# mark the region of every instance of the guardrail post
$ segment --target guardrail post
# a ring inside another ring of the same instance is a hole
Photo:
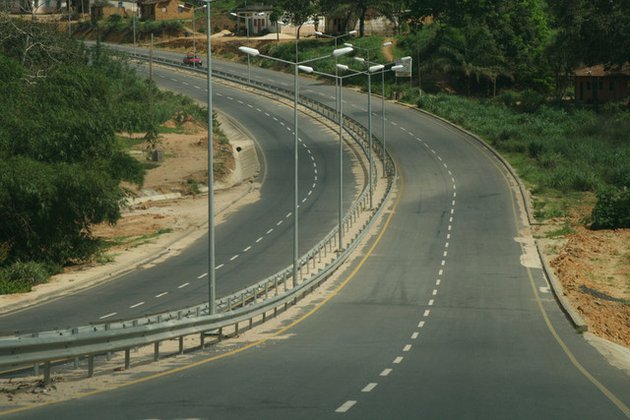
[[[278,294],[278,276],[274,276],[274,286],[275,296],[279,295]]]
[[[88,377],[92,377],[94,374],[94,355],[89,355],[88,358]]]
[[[179,339],[179,353],[181,356],[184,352],[184,340],[183,336],[180,336]]]
[[[230,297],[228,297],[228,311],[232,311],[233,307],[232,306],[232,298]]]
[[[203,350],[205,347],[205,332],[202,331],[200,334],[200,348]]]
[[[159,359],[159,341],[154,343],[154,361],[158,361]]]
[[[75,357],[73,361],[73,367],[74,369],[78,369],[79,367],[79,358],[77,357]],[[78,334],[78,328],[74,327],[76,328],[72,328],[71,334],[74,335]]]
[[[130,367],[130,349],[128,348],[126,349],[125,350],[125,359],[124,366],[125,370],[128,370]]]
[[[241,307],[244,307],[245,305],[245,294],[243,293],[241,293]]]
[[[46,361],[44,364],[44,375],[43,384],[45,385],[49,385],[51,381],[51,365],[50,361]]]

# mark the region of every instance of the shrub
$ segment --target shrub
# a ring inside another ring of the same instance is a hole
[[[22,262],[18,261],[7,267],[0,269],[0,294],[5,294],[27,292],[31,290],[33,286],[47,281],[49,276],[53,271],[51,267],[43,263],[29,262]]]
[[[597,202],[592,213],[592,223],[591,227],[594,229],[607,229],[630,228],[630,190],[624,189],[608,188],[597,193]]]

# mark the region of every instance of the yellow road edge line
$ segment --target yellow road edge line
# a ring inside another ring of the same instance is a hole
[[[530,268],[526,266],[526,269],[531,288],[540,312],[547,327],[551,334],[563,351],[574,367],[589,381],[625,415],[630,418],[630,408],[626,405],[611,391],[594,377],[578,360],[573,353],[559,335],[552,323],[542,303]],[[510,197],[516,232],[519,231],[518,219],[519,220],[513,193],[507,177],[504,170],[483,151],[487,150],[476,144],[470,142],[499,170],[510,192]],[[523,245],[520,244],[521,251],[523,252]]]
[[[381,240],[387,230],[399,204],[401,199],[403,188],[403,184],[402,175],[399,175],[400,185],[400,189],[393,207],[380,232],[376,239],[359,263],[343,282],[338,286],[336,290],[319,303],[312,309],[301,317],[275,332],[268,337],[256,341],[234,350],[189,364],[168,370],[104,389],[81,393],[66,399],[38,404],[33,404],[4,411],[0,411],[0,416],[8,415],[69,401],[120,389],[184,371],[217,360],[235,355],[256,346],[258,346],[275,337],[283,333],[304,321],[326,304],[334,297],[355,277],[372,253]]]

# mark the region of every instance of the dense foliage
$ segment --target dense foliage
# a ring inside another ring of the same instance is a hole
[[[104,221],[114,223],[120,216],[119,208],[124,195],[120,180],[142,183],[143,172],[139,163],[127,155],[117,144],[114,134],[117,124],[115,106],[122,98],[105,71],[116,66],[103,54],[97,55],[49,27],[28,22],[3,19],[0,23],[0,107],[4,110],[0,115],[0,263],[0,273],[5,281],[24,277],[20,273],[32,273],[27,278],[40,278],[42,273],[69,262],[91,256],[97,245],[90,235],[90,225]]]

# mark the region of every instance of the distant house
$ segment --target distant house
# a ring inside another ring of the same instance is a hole
[[[235,9],[237,25],[237,31],[241,30],[241,27],[246,32],[249,25],[249,34],[253,36],[263,33],[273,33],[281,31],[282,22],[278,22],[277,25],[270,20],[270,16],[273,10],[273,6],[257,3]]]
[[[190,7],[180,7],[178,0],[137,0],[138,9],[141,17],[146,20],[153,20],[158,21],[163,20],[186,19],[192,19],[192,12]]]
[[[628,86],[630,82],[630,63],[626,63],[622,66],[611,66],[599,65],[577,69],[574,73],[575,79],[575,98],[576,102],[585,104],[600,103],[615,101],[627,100],[630,91]]]

